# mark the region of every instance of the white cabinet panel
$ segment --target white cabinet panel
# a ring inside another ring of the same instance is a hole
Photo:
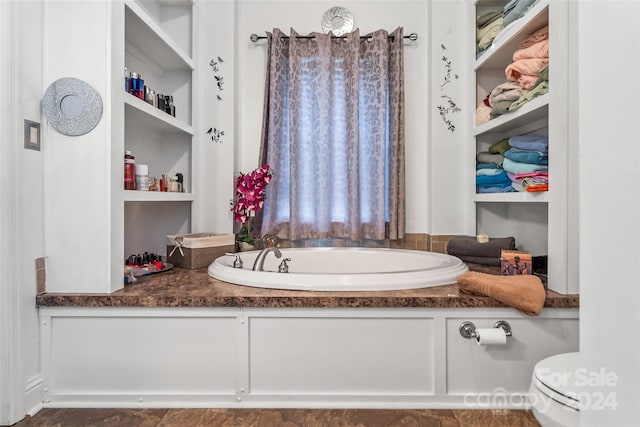
[[[250,381],[252,394],[269,393],[281,393],[300,394],[306,393],[397,394],[434,394],[434,365],[433,320],[428,318],[250,318]]]
[[[546,319],[542,318],[500,319],[496,318],[468,319],[448,318],[447,323],[447,395],[464,395],[468,393],[482,393],[526,392],[529,386],[534,365],[543,358],[556,354],[577,351],[579,346],[578,319]],[[474,339],[463,338],[459,332],[459,325],[466,320],[472,321],[477,328],[492,328],[496,320],[507,320],[512,328],[512,336],[507,338],[507,344],[503,346],[479,346]]]
[[[74,317],[54,317],[51,324],[50,389],[57,394],[71,393],[78,394],[157,394],[168,393],[177,394],[200,393],[234,393],[236,377],[236,355],[235,318],[212,318],[190,317],[185,318],[97,317],[78,318]]]

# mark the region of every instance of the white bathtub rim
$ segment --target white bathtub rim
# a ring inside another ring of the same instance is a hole
[[[400,249],[376,248],[332,248],[318,248],[282,249],[284,258],[287,251],[374,251],[379,252],[386,251],[398,253],[422,254],[442,260],[443,264],[439,267],[422,268],[392,272],[379,272],[350,274],[338,273],[323,273],[319,274],[301,273],[279,273],[271,271],[255,272],[250,269],[256,256],[260,251],[252,251],[239,253],[245,263],[245,269],[236,269],[232,267],[234,257],[224,256],[216,259],[208,268],[209,275],[221,281],[247,286],[272,289],[333,292],[350,292],[373,291],[401,290],[425,288],[455,283],[458,277],[468,271],[466,264],[456,257],[450,255],[431,252]]]

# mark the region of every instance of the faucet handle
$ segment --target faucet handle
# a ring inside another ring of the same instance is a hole
[[[262,241],[264,245],[264,247],[278,247],[280,242],[280,240],[277,236],[269,234],[265,234],[262,238]]]
[[[234,256],[235,258],[235,259],[233,263],[233,268],[243,268],[243,262],[239,255],[240,254],[232,253],[225,253],[225,255],[230,256]]]
[[[290,259],[292,258],[284,258],[280,264],[278,268],[278,272],[281,273],[288,273],[288,266],[287,262],[292,260]]]

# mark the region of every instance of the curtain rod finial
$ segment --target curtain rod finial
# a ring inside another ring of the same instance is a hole
[[[250,41],[255,43],[256,42],[259,40],[259,36],[256,34],[254,33],[250,35]]]

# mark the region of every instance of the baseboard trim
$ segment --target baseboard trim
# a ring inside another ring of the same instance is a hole
[[[500,395],[493,399],[488,395],[481,399],[473,399],[467,396],[406,395],[402,396],[384,395],[300,395],[296,396],[268,395],[207,394],[195,395],[172,394],[144,395],[116,394],[74,394],[51,394],[43,406],[49,408],[222,408],[241,408],[246,409],[257,408],[334,409],[466,409],[525,410],[530,409],[526,393],[517,393]]]
[[[43,408],[44,380],[41,375],[37,375],[28,381],[25,386],[24,407],[26,414],[32,416],[36,414],[39,410]]]

